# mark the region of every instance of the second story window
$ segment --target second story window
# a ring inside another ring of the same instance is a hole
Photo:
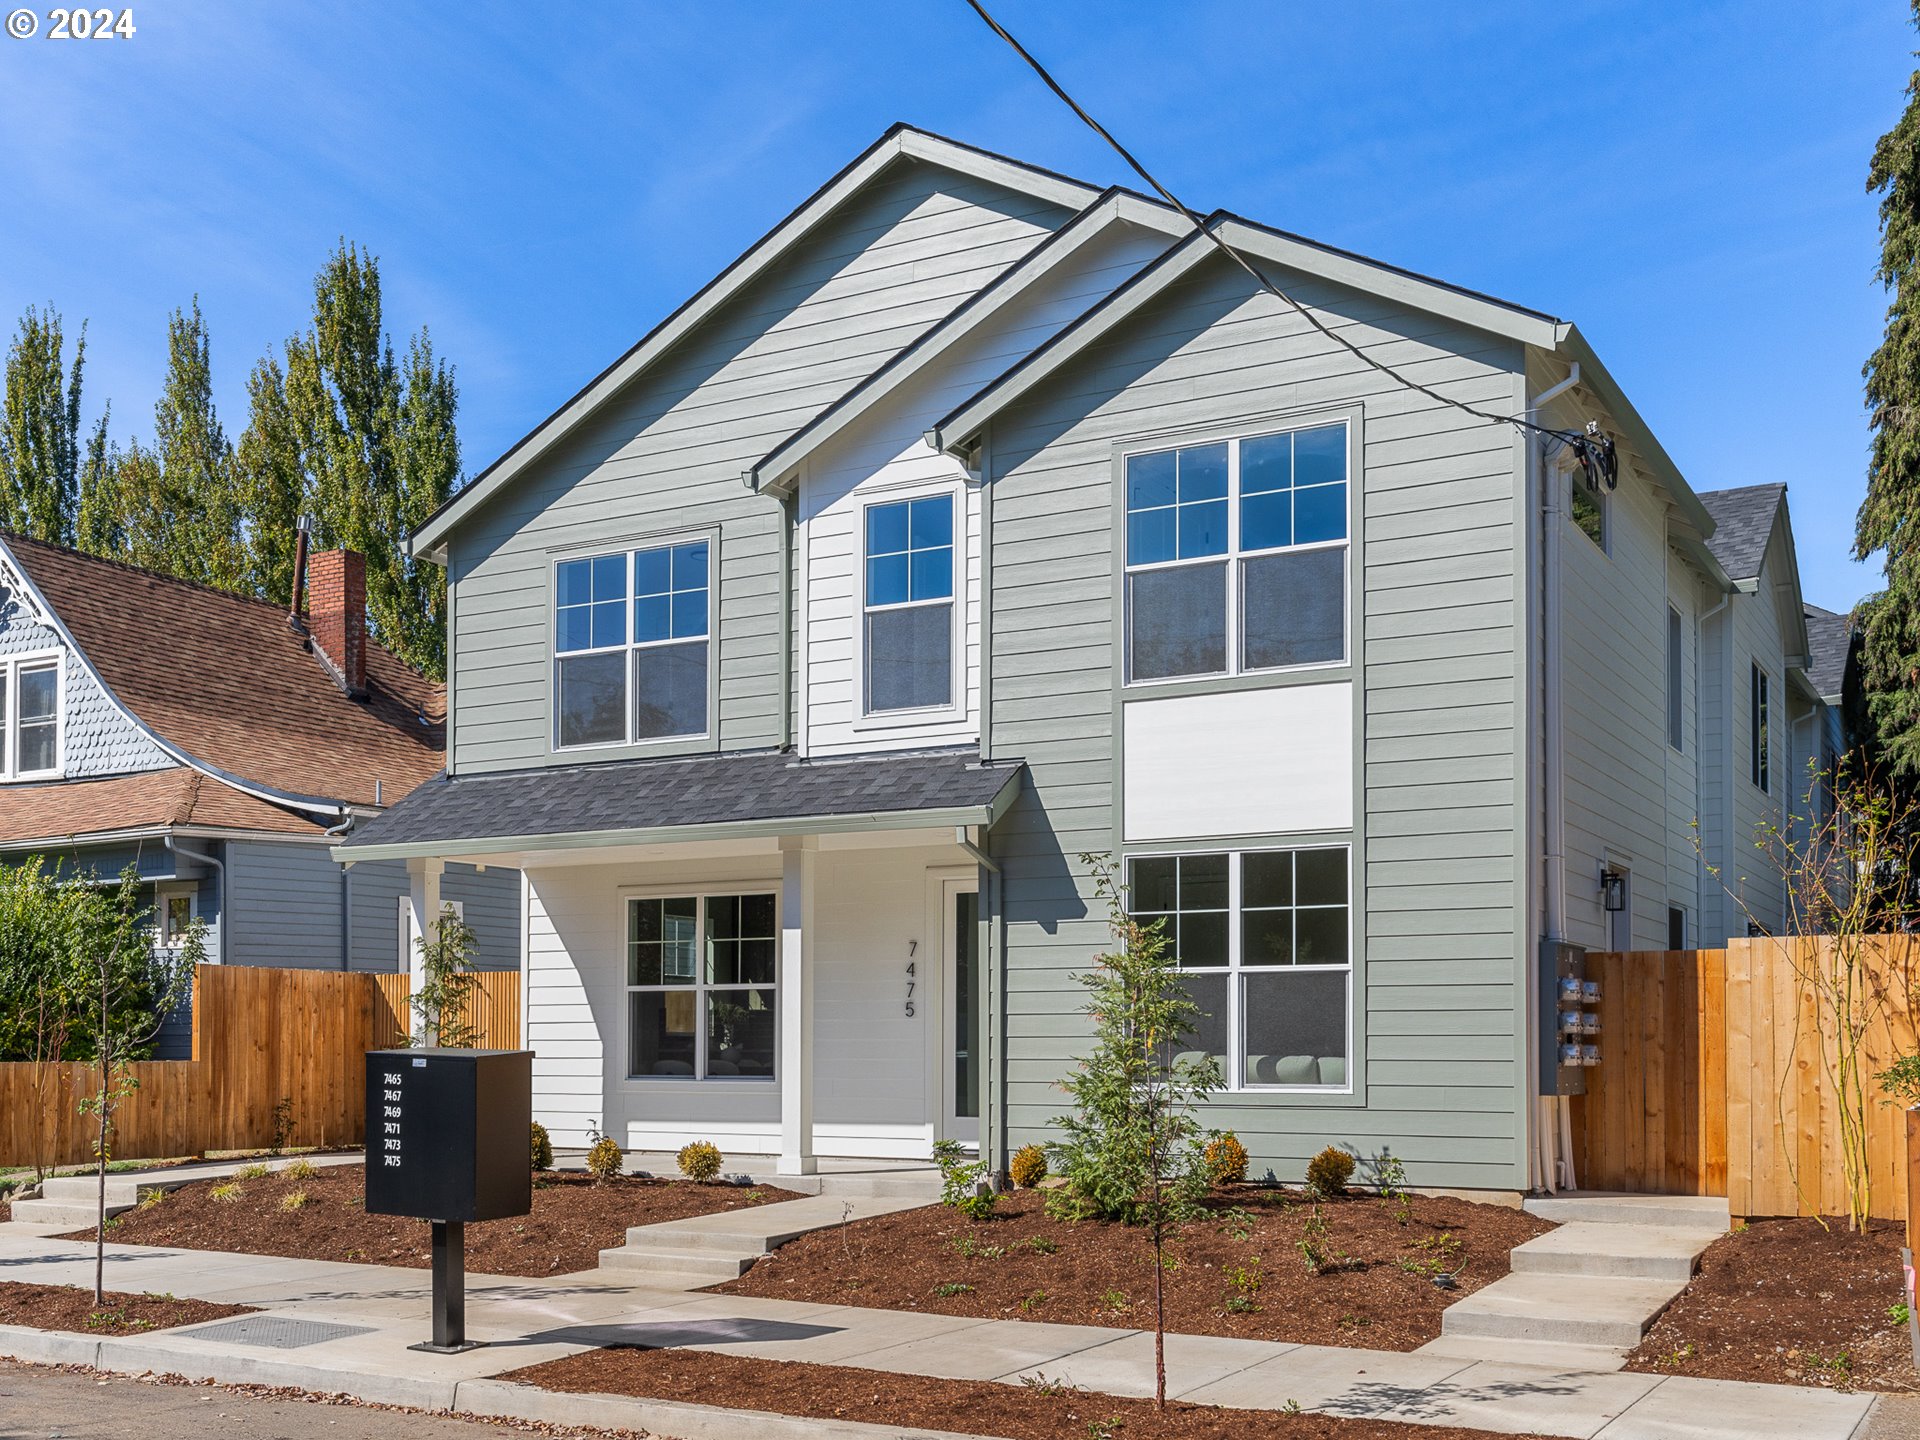
[[[1770,704],[1768,676],[1756,662],[1751,665],[1750,692],[1750,774],[1752,783],[1763,792],[1770,792]]]
[[[60,665],[57,657],[22,659],[9,664],[0,661],[0,777],[19,780],[52,776],[60,773]]]
[[[1130,456],[1126,460],[1126,667],[1129,681],[1231,674],[1342,662],[1347,657],[1348,427],[1338,424]]]
[[[953,496],[944,494],[866,507],[864,525],[865,555],[863,641],[864,663],[864,709],[867,714],[947,708],[953,704],[955,563]]]
[[[710,545],[704,540],[559,562],[556,568],[556,746],[563,748],[701,736],[709,729]]]

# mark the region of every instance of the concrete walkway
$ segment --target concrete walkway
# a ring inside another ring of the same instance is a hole
[[[487,1347],[452,1357],[407,1351],[428,1330],[428,1278],[425,1271],[111,1245],[108,1285],[258,1306],[264,1314],[124,1340],[0,1327],[0,1352],[22,1359],[351,1393],[376,1402],[638,1428],[704,1440],[780,1432],[762,1417],[645,1402],[559,1398],[488,1377],[604,1343],[689,1347],[757,1357],[849,1365],[878,1371],[1017,1383],[1030,1374],[1124,1396],[1150,1393],[1152,1336],[1132,1330],[954,1317],[684,1292],[632,1284],[616,1273],[596,1272],[540,1280],[470,1276],[467,1327]],[[1289,1401],[1327,1413],[1602,1440],[1851,1439],[1866,1417],[1871,1397],[1797,1388],[1523,1365],[1465,1358],[1178,1335],[1169,1342],[1170,1389],[1183,1399],[1238,1408],[1284,1408]],[[34,1234],[34,1227],[0,1226],[0,1278],[41,1283],[91,1283],[90,1248]],[[834,1433],[813,1420],[802,1434]]]
[[[106,1178],[106,1211],[109,1218],[134,1208],[145,1192],[176,1189],[196,1181],[231,1178],[244,1169],[264,1167],[276,1171],[303,1161],[317,1168],[364,1163],[364,1151],[356,1151],[190,1162],[141,1170],[110,1171]],[[55,1233],[95,1224],[98,1200],[98,1174],[52,1175],[42,1183],[38,1197],[12,1202],[12,1214],[16,1222],[36,1225]]]

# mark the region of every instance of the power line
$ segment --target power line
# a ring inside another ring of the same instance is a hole
[[[1309,308],[1291,296],[1205,222],[1203,218],[1166,186],[1060,84],[1041,62],[976,0],[965,0],[971,10],[1025,62],[1054,95],[1110,147],[1149,186],[1192,225],[1196,233],[1206,239],[1265,290],[1307,321],[1315,330],[1391,380],[1442,405],[1456,409],[1489,423],[1508,424],[1570,445],[1593,480],[1597,473],[1611,477],[1614,471],[1614,442],[1607,436],[1586,436],[1542,426],[1521,416],[1502,415],[1444,395],[1378,359],[1327,325]]]

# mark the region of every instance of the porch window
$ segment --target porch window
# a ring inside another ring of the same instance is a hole
[[[563,748],[702,736],[709,728],[710,543],[701,540],[559,562],[556,568],[556,746]]]
[[[774,897],[771,893],[643,898],[629,900],[628,976],[630,1035],[630,1077],[773,1079],[776,1041],[775,960],[778,940]]]
[[[1128,864],[1128,905],[1135,920],[1160,923],[1203,1018],[1183,1046],[1188,1053],[1214,1055],[1231,1088],[1347,1088],[1351,957],[1350,852],[1346,845],[1308,848],[1135,857]]]
[[[0,779],[26,779],[57,775],[60,771],[60,661],[55,657],[22,658],[9,665],[0,661]]]
[[[1348,429],[1342,423],[1129,456],[1125,468],[1127,677],[1134,681],[1242,673],[1344,662],[1347,653]]]
[[[953,704],[954,589],[954,499],[949,493],[865,508],[864,706],[866,714],[946,708]]]

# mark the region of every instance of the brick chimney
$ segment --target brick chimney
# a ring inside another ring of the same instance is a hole
[[[313,643],[335,678],[351,696],[362,696],[366,689],[366,585],[364,556],[353,550],[341,549],[312,556],[308,581],[308,625]]]

